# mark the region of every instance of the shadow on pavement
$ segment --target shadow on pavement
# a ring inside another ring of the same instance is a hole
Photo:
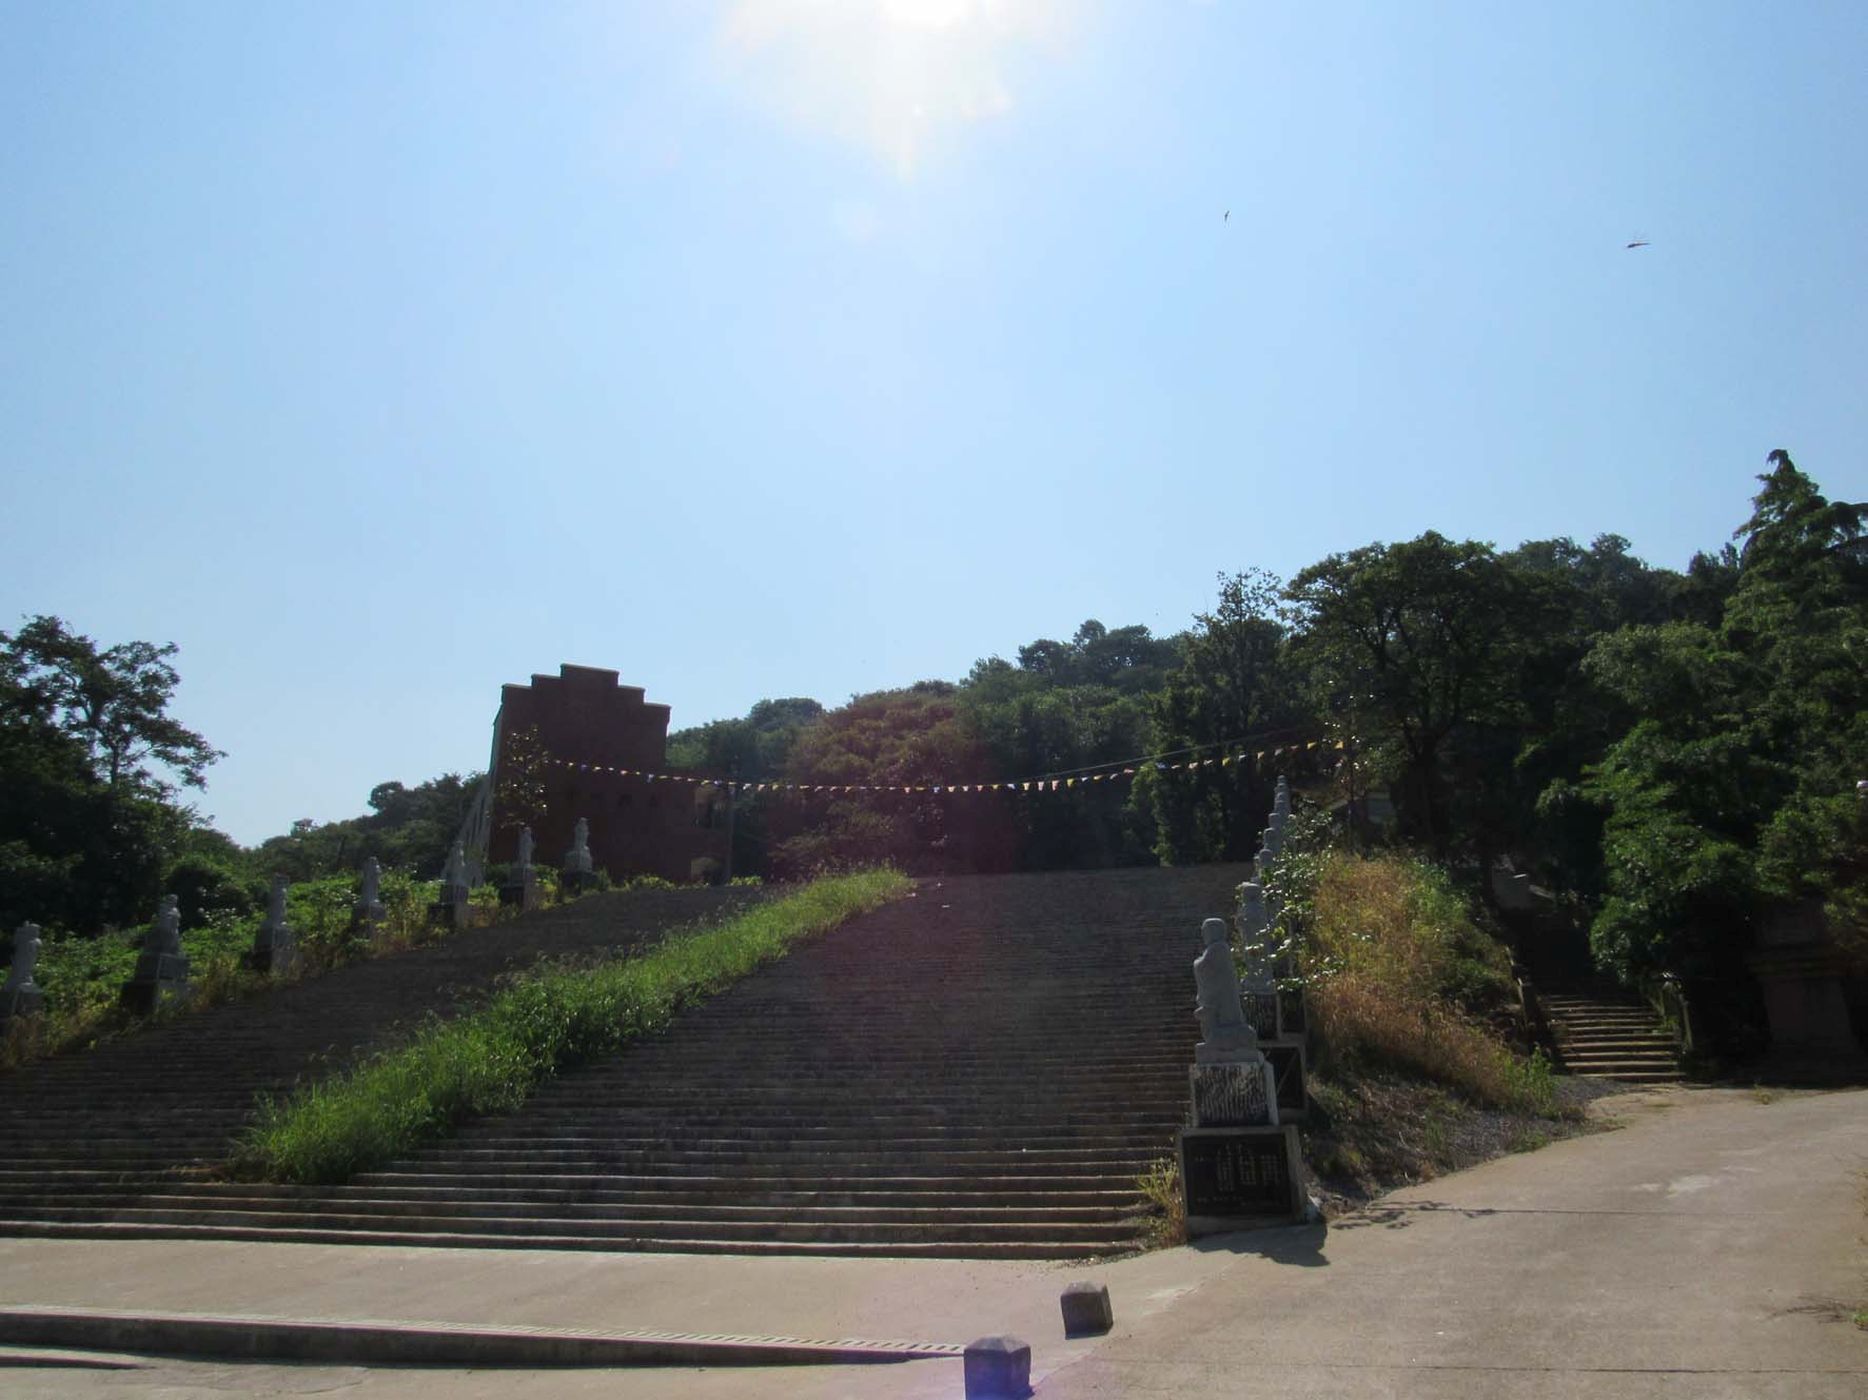
[[[1189,1248],[1202,1253],[1226,1253],[1238,1255],[1256,1255],[1276,1263],[1305,1267],[1327,1267],[1328,1261],[1322,1253],[1329,1227],[1324,1224],[1286,1226],[1210,1236],[1191,1242]]]

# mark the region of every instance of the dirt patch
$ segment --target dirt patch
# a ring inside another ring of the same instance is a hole
[[[1607,1081],[1558,1077],[1559,1112],[1548,1117],[1480,1107],[1441,1086],[1395,1075],[1364,1074],[1353,1077],[1313,1079],[1311,1120],[1303,1129],[1304,1155],[1314,1175],[1327,1218],[1361,1208],[1380,1194],[1515,1152],[1533,1150],[1555,1140],[1608,1129],[1614,1122],[1589,1112],[1590,1101],[1618,1093],[1623,1087]]]

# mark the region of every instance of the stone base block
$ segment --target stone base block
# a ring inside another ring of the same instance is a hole
[[[298,956],[295,943],[288,939],[278,939],[270,942],[256,944],[248,956],[248,966],[254,970],[278,978],[287,976],[298,966]]]
[[[993,1336],[979,1339],[969,1344],[963,1353],[965,1400],[1021,1400],[1030,1395],[1030,1348],[1028,1344],[1012,1336]]]
[[[1280,998],[1276,991],[1258,993],[1246,992],[1242,994],[1242,1005],[1246,1018],[1260,1041],[1279,1038],[1281,1034]]]
[[[457,903],[439,902],[429,905],[429,922],[434,926],[459,930],[470,926],[471,918],[470,912],[471,906],[466,901]]]
[[[1221,1064],[1197,1064],[1190,1068],[1190,1093],[1193,1126],[1200,1127],[1270,1126],[1278,1123],[1275,1084],[1269,1062],[1260,1055],[1250,1060]]]
[[[523,911],[531,911],[542,907],[542,900],[536,880],[529,880],[521,884],[508,884],[501,887],[500,894],[500,902],[503,907],[515,907]]]
[[[1291,1039],[1261,1044],[1261,1051],[1270,1064],[1276,1089],[1278,1120],[1280,1124],[1305,1121],[1308,1108],[1307,1083],[1307,1054],[1301,1040]]]
[[[1274,1224],[1303,1223],[1309,1206],[1296,1126],[1181,1130],[1179,1141],[1179,1163],[1189,1238]]]
[[[35,983],[0,991],[0,1032],[4,1032],[7,1025],[16,1020],[22,1020],[40,1013],[43,1009],[43,992]]]
[[[1098,1334],[1109,1331],[1113,1324],[1113,1311],[1107,1286],[1081,1281],[1070,1284],[1064,1289],[1060,1299],[1064,1329],[1067,1337]]]
[[[139,963],[138,975],[125,985],[120,995],[120,1003],[133,1014],[150,1015],[164,1003],[186,1001],[192,992],[188,979],[188,964],[186,958],[163,956],[157,963],[158,970],[155,976],[143,976],[143,965]],[[179,964],[179,975],[175,975],[175,964]],[[161,975],[165,970],[172,975]]]
[[[1281,1032],[1284,1038],[1304,1038],[1307,1034],[1307,1021],[1304,997],[1301,989],[1293,989],[1279,992]]]
[[[560,891],[564,897],[573,897],[592,891],[596,888],[598,878],[594,870],[589,872],[566,870],[560,874]]]

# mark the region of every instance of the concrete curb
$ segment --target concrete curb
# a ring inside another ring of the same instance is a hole
[[[962,1358],[965,1348],[959,1344],[843,1339],[831,1340],[647,1331],[617,1333],[531,1327],[489,1327],[448,1323],[337,1319],[313,1321],[264,1316],[161,1313],[16,1305],[0,1307],[0,1344],[149,1355],[197,1356],[225,1359],[314,1361],[351,1364],[545,1367],[740,1366],[895,1363],[920,1358]]]

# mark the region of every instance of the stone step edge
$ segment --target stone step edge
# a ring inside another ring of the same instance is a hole
[[[356,1319],[306,1320],[271,1316],[150,1312],[35,1305],[0,1306],[0,1343],[120,1353],[325,1362],[343,1364],[549,1367],[688,1366],[744,1366],[895,1363],[917,1358],[962,1356],[961,1344],[919,1341],[831,1340],[654,1331],[605,1332],[570,1329]]]

